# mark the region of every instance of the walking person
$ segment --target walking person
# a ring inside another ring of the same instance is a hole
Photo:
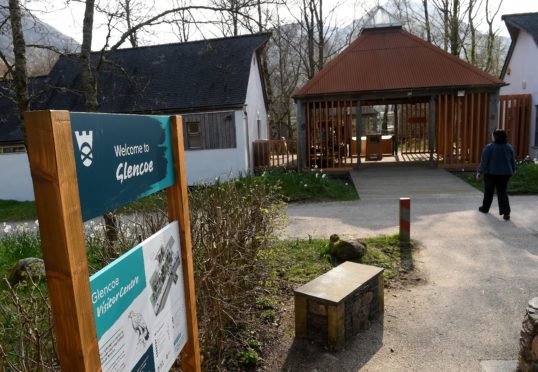
[[[476,179],[479,180],[483,177],[485,187],[482,205],[478,210],[483,213],[488,213],[493,199],[494,192],[496,190],[500,215],[503,215],[504,220],[509,220],[511,211],[507,192],[507,188],[510,177],[516,173],[514,152],[511,145],[507,143],[507,137],[506,132],[502,129],[496,129],[493,133],[493,142],[486,145],[482,152],[480,165],[477,171]]]

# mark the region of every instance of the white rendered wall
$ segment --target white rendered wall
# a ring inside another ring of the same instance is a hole
[[[521,29],[518,38],[504,78],[504,82],[511,84],[501,88],[500,95],[525,94],[531,94],[532,98],[531,121],[529,137],[531,146],[537,146],[534,142],[534,137],[536,122],[536,111],[535,107],[538,103],[538,46],[533,38],[526,32]]]
[[[264,91],[262,83],[260,70],[256,56],[256,54],[253,54],[245,103],[248,120],[249,134],[250,150],[249,148],[250,160],[250,164],[253,164],[253,150],[252,141],[259,140],[264,140],[268,139],[268,132],[267,114],[264,97]],[[260,119],[259,132],[257,120]]]
[[[246,155],[246,140],[245,136],[243,114],[241,110],[234,113],[235,118],[236,138],[236,148],[224,149],[196,150],[185,150],[185,156],[187,175],[187,184],[192,185],[203,183],[214,183],[216,178],[225,180],[247,174]]]
[[[21,201],[34,200],[34,195],[27,153],[14,153],[12,154],[0,154],[0,199],[5,200],[16,200]]]

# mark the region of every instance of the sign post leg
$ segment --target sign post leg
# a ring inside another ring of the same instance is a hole
[[[28,152],[39,222],[45,266],[61,368],[65,371],[97,371],[101,369],[92,303],[85,243],[76,172],[69,112],[63,111],[43,111],[24,113],[27,132]]]
[[[196,312],[196,304],[193,263],[190,226],[188,201],[186,171],[184,155],[184,149],[182,120],[180,116],[174,116],[171,122],[172,143],[174,163],[174,168],[176,176],[176,184],[167,189],[168,215],[170,221],[177,220],[179,224],[181,247],[182,266],[184,279],[185,297],[185,301],[188,331],[188,341],[181,353],[181,362],[183,371],[201,371],[201,361],[200,357],[198,327]]]

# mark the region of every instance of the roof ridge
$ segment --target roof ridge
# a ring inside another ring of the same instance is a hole
[[[184,45],[190,45],[198,43],[219,42],[234,39],[239,39],[264,36],[270,37],[271,33],[269,32],[263,32],[259,33],[242,35],[223,37],[219,38],[207,39],[194,40],[185,42],[174,42],[161,44],[145,45],[136,47],[124,48],[119,48],[112,50],[104,50],[105,53],[109,52],[122,52],[135,50],[155,48],[162,47]],[[77,56],[81,53],[68,53],[60,57],[66,56],[69,57],[73,56]],[[91,54],[98,54],[103,52],[103,50],[99,50],[95,51],[92,51]]]
[[[468,70],[479,74],[490,81],[494,82],[496,84],[502,83],[502,80],[501,80],[466,61],[438,47],[433,44],[402,29],[401,31],[403,35],[411,39],[415,39],[423,44],[436,53],[441,55],[456,62]]]
[[[524,13],[519,13],[505,14],[501,16],[501,20],[502,19],[504,20],[505,17],[519,16],[532,15],[538,15],[538,12],[528,12]]]

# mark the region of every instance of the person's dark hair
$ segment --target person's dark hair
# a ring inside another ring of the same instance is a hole
[[[507,136],[506,132],[502,129],[498,129],[500,128],[494,130],[493,135],[494,139],[494,143],[500,144],[504,144],[507,143]]]

